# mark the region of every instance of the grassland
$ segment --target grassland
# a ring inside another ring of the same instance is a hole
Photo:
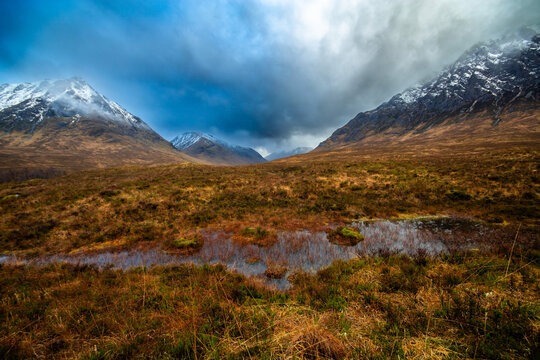
[[[44,268],[0,266],[0,355],[6,359],[45,358],[122,359],[245,359],[320,358],[384,359],[415,358],[446,359],[482,358],[497,359],[532,359],[538,355],[539,313],[538,295],[539,283],[538,253],[518,251],[506,271],[507,259],[500,255],[463,254],[435,260],[400,257],[373,258],[337,263],[314,276],[303,274],[295,275],[293,290],[283,293],[268,290],[255,282],[227,272],[221,266],[188,266],[155,268],[151,270],[139,268],[127,272],[60,265],[52,265]]]
[[[449,214],[474,217],[527,238],[527,247],[509,241],[486,253],[458,253],[436,258],[410,258],[391,255],[339,262],[315,275],[299,273],[290,278],[295,286],[287,292],[270,291],[258,281],[229,273],[221,266],[182,266],[122,271],[56,264],[44,267],[0,265],[0,358],[160,359],[165,358],[211,359],[230,358],[369,358],[487,358],[494,359],[533,358],[539,355],[539,280],[538,251],[540,156],[538,150],[518,148],[452,157],[439,155],[408,158],[389,156],[380,159],[358,156],[324,158],[321,154],[295,162],[282,162],[240,167],[215,167],[191,164],[150,167],[131,167],[75,173],[51,179],[0,184],[0,252],[32,257],[47,253],[81,252],[162,246],[174,249],[180,238],[189,243],[205,229],[221,229],[233,234],[237,242],[253,242],[263,247],[272,242],[280,231],[326,229],[329,224],[344,226],[357,219]]]
[[[540,157],[538,151],[521,151],[491,153],[453,158],[436,157],[412,160],[389,159],[376,161],[351,158],[348,162],[323,160],[309,161],[299,164],[279,163],[238,167],[216,167],[190,164],[153,167],[132,167],[82,172],[52,179],[0,184],[0,251],[68,252],[84,246],[111,244],[131,246],[142,243],[163,243],[185,237],[204,228],[217,228],[236,233],[241,238],[247,228],[260,228],[270,242],[277,231],[324,228],[329,223],[345,224],[356,219],[439,214],[456,214],[476,217],[489,223],[522,223],[523,228],[537,228],[540,223],[539,195],[540,177]]]

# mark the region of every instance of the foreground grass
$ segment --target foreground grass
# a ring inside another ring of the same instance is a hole
[[[505,255],[468,253],[433,259],[413,259],[395,256],[338,262],[314,275],[298,274],[294,276],[295,289],[284,293],[268,290],[253,280],[229,273],[221,266],[139,268],[127,272],[61,265],[52,265],[44,268],[9,266],[0,266],[0,357],[6,359],[47,358],[118,359],[260,359],[304,358],[359,359],[399,359],[408,358],[463,359],[467,358],[514,359],[538,358],[540,342],[540,273],[538,252],[516,250],[511,261]]]
[[[408,160],[397,157],[375,160],[352,156],[345,161],[320,158],[296,163],[276,163],[239,167],[217,167],[190,165],[111,169],[76,173],[53,179],[0,184],[0,252],[24,251],[38,253],[68,252],[79,248],[117,246],[129,247],[139,243],[158,243],[169,244],[180,238],[193,238],[201,228],[216,228],[235,233],[239,239],[255,238],[261,245],[272,240],[278,231],[308,228],[314,230],[330,223],[345,224],[360,218],[440,214],[470,215],[491,223],[521,223],[524,229],[538,229],[540,215],[539,203],[540,159],[538,151],[522,149],[455,157],[430,157]],[[261,229],[255,236],[246,236],[246,229]]]
[[[406,160],[395,156],[379,160],[357,157],[335,159],[317,158],[236,168],[189,165],[113,169],[76,173],[52,179],[0,184],[0,253],[19,253],[31,256],[45,253],[101,251],[106,248],[125,248],[161,245],[172,251],[189,253],[199,248],[202,229],[213,228],[233,234],[233,240],[265,246],[282,230],[325,229],[329,223],[345,226],[355,219],[440,214],[471,215],[504,230],[501,238],[486,238],[484,242],[496,245],[490,253],[458,253],[433,259],[386,256],[338,262],[314,275],[298,273],[291,277],[294,288],[286,293],[269,290],[258,281],[227,272],[223,266],[180,266],[122,271],[56,264],[43,267],[0,265],[0,358],[163,359],[224,359],[263,358],[356,359],[451,358],[523,359],[540,357],[540,276],[538,248],[540,161],[539,151],[522,149],[455,157],[433,156]],[[519,229],[519,238],[512,236]]]

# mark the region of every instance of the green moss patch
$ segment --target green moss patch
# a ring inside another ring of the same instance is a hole
[[[364,240],[364,236],[360,233],[350,227],[345,227],[340,226],[336,230],[329,233],[328,235],[329,241],[335,244],[345,246],[353,246]]]
[[[268,235],[268,231],[259,227],[255,228],[256,227],[248,227],[243,230],[242,233],[243,236],[252,237],[258,240],[260,240],[265,239]]]
[[[173,240],[172,244],[172,248],[173,247],[177,249],[194,249],[200,247],[202,244],[201,240],[197,237],[192,237],[194,238],[180,238]]]

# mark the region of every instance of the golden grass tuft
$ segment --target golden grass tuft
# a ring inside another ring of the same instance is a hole
[[[309,327],[302,329],[291,338],[290,346],[286,354],[291,358],[310,359],[335,359],[333,360],[343,359],[347,356],[349,352],[344,343],[327,330],[316,326],[309,326]]]

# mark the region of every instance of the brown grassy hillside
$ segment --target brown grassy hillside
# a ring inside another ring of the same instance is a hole
[[[350,122],[322,143],[314,152],[333,152],[343,150],[357,150],[363,154],[373,154],[379,156],[384,156],[388,153],[410,156],[421,156],[438,153],[443,156],[459,153],[475,153],[515,146],[537,146],[540,142],[540,110],[535,103],[515,107],[512,111],[501,112],[496,119],[492,109],[476,112],[449,116],[438,119],[432,119],[433,125],[422,123],[415,128],[390,127],[374,130],[366,129],[360,124]]]
[[[0,134],[0,170],[37,169],[52,168],[67,171],[73,171],[129,165],[151,165],[190,162],[196,162],[193,158],[181,153],[175,149],[165,140],[155,133],[121,126],[110,123],[82,119],[77,124],[71,124],[62,118],[48,118],[46,124],[36,129],[33,133],[16,131]]]

